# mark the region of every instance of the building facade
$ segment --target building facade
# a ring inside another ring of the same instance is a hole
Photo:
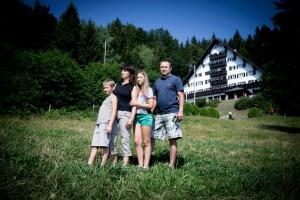
[[[251,96],[260,91],[259,84],[262,74],[262,70],[254,64],[245,58],[236,51],[216,38],[210,44],[205,52],[193,68],[189,72],[183,81],[184,85],[184,91],[187,102],[192,102],[199,98],[205,98],[209,100],[216,99],[222,100],[235,99],[245,96]]]

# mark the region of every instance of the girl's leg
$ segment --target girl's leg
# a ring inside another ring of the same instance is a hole
[[[148,168],[149,166],[150,159],[151,155],[152,148],[151,143],[151,127],[149,126],[141,126],[142,133],[144,144],[145,151],[144,164],[144,168]]]
[[[104,166],[106,164],[109,154],[109,148],[107,147],[103,147],[102,152],[102,157],[101,166]]]
[[[140,125],[136,125],[135,128],[135,143],[137,155],[139,168],[140,167],[143,167],[143,162],[144,158],[143,155],[142,140],[142,136],[141,127]]]
[[[97,152],[98,148],[96,147],[92,147],[91,149],[90,156],[88,161],[88,165],[92,165],[95,159]]]

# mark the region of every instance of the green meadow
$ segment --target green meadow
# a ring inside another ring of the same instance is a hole
[[[87,117],[68,117],[60,115],[54,117],[44,116],[32,116],[23,118],[7,116],[0,116],[0,139],[1,145],[0,168],[0,191],[2,199],[173,199],[296,199],[300,194],[300,117],[265,116],[257,119],[231,120],[223,120],[197,116],[186,116],[183,123],[184,138],[178,142],[179,152],[175,169],[170,169],[167,164],[169,158],[168,141],[157,141],[149,170],[142,170],[137,167],[137,160],[134,153],[129,166],[123,168],[120,160],[114,168],[109,161],[105,167],[100,167],[100,156],[93,167],[88,167],[86,163],[89,155],[89,147],[94,126],[95,119]],[[132,142],[133,153],[136,151]]]

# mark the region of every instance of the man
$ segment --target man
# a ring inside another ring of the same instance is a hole
[[[182,81],[178,77],[171,74],[172,69],[171,62],[167,60],[160,61],[160,66],[161,78],[155,81],[153,89],[155,102],[154,103],[157,109],[157,114],[155,118],[155,126],[153,132],[153,138],[156,139],[164,140],[165,138],[169,139],[170,147],[170,160],[169,167],[173,168],[175,166],[177,151],[177,139],[180,139],[182,137],[182,133],[179,122],[183,120],[183,113],[184,99],[183,86]]]

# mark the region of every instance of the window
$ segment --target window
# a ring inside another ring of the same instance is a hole
[[[205,73],[206,76],[210,74],[210,71],[208,71],[206,72]]]

